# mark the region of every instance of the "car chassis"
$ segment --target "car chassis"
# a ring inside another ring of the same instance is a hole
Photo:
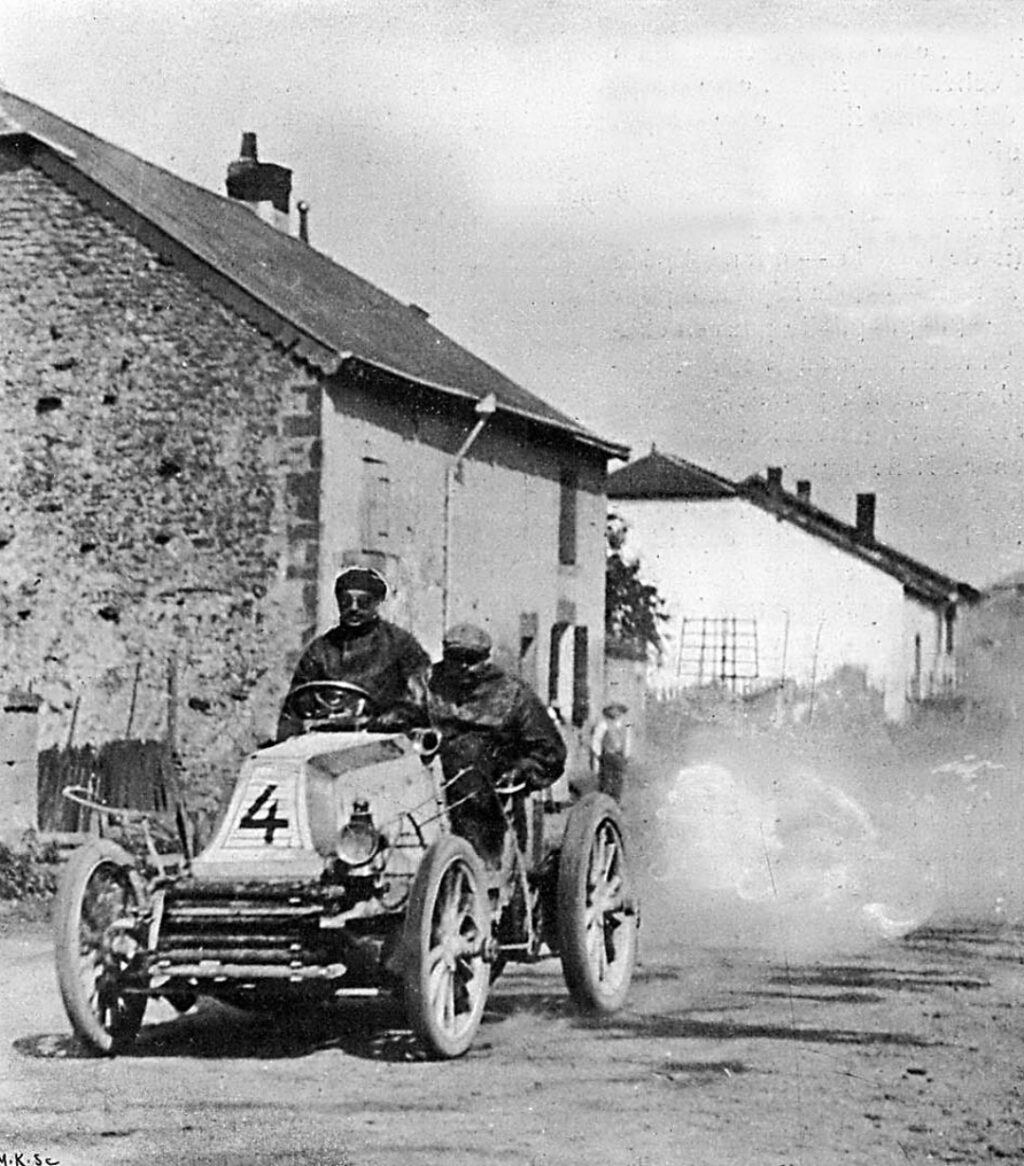
[[[352,685],[318,681],[293,691],[286,706],[303,731],[247,757],[220,825],[200,853],[191,856],[183,829],[181,861],[169,865],[153,845],[147,814],[101,806],[74,787],[64,791],[108,820],[141,820],[151,858],[144,864],[111,838],[97,837],[75,850],[62,875],[54,912],[57,976],[65,1008],[77,1037],[94,1053],[111,1054],[129,1050],[141,1027],[148,998],[161,996],[183,1012],[205,995],[242,1008],[279,1010],[293,1003],[394,993],[403,1001],[407,1020],[429,1056],[456,1058],[469,1048],[478,1029],[492,981],[506,963],[560,956],[570,998],[585,1012],[612,1012],[625,1000],[636,957],[639,911],[628,870],[626,833],[617,804],[595,792],[567,807],[517,788],[496,794],[507,822],[500,864],[485,865],[468,840],[451,832],[436,731],[373,732],[368,694]]]

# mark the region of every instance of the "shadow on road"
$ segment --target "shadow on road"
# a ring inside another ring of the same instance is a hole
[[[278,1012],[241,1010],[205,997],[188,1013],[163,1022],[144,1024],[132,1048],[119,1056],[135,1058],[287,1059],[304,1057],[332,1047],[360,1059],[387,1062],[425,1062],[429,1060],[407,1026],[398,1000],[370,999],[318,1007],[296,1007]],[[487,1049],[487,1029],[519,1012],[565,1014],[569,1006],[568,999],[550,992],[525,990],[508,996],[491,995],[476,1048]],[[18,1038],[12,1045],[20,1055],[40,1059],[90,1059],[97,1055],[70,1033],[41,1033]]]
[[[700,1019],[684,1014],[654,1015],[624,1014],[601,1020],[582,1018],[577,1022],[580,1027],[601,1027],[612,1038],[646,1040],[686,1039],[724,1040],[758,1039],[839,1045],[896,1045],[912,1047],[928,1047],[937,1043],[910,1033],[824,1028],[790,1024],[747,1023],[726,1019],[715,1021]]]
[[[187,1014],[161,1023],[144,1025],[131,1049],[120,1055],[134,1058],[167,1057],[234,1059],[300,1058],[333,1047],[360,1058],[390,1062],[412,1062],[426,1059],[409,1030],[402,1027],[402,1015],[392,1002],[365,1001],[356,1006],[292,1010],[270,1013],[242,1011],[206,998]],[[40,1058],[88,1058],[95,1055],[72,1035],[37,1034],[16,1040],[13,1047],[24,1056]]]
[[[938,987],[947,987],[955,989],[978,989],[990,986],[989,979],[951,975],[948,969],[918,969],[911,973],[895,968],[852,965],[821,965],[808,968],[790,968],[772,977],[771,982],[779,985],[878,989],[892,991],[929,992]]]

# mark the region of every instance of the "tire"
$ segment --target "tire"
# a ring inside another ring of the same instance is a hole
[[[564,978],[573,1001],[583,1012],[609,1013],[619,1009],[626,998],[636,959],[639,913],[630,885],[626,856],[625,831],[619,807],[609,796],[597,792],[586,795],[570,812],[560,853],[557,888],[557,925]]]
[[[447,1060],[466,1053],[478,1031],[488,993],[491,970],[483,957],[490,930],[490,911],[481,862],[470,844],[459,836],[447,835],[430,845],[414,879],[404,925],[405,963],[403,973],[406,1015],[412,1029],[430,1055]]]
[[[240,1011],[251,1014],[265,1014],[270,1015],[279,1010],[280,1003],[272,997],[248,995],[242,992],[221,991],[216,993],[215,998],[220,1002]]]
[[[74,852],[63,870],[54,908],[56,963],[58,983],[66,1012],[77,1037],[94,1053],[112,1055],[129,1049],[140,1029],[147,1001],[146,995],[123,991],[123,971],[145,943],[134,910],[145,905],[146,891],[129,853],[106,839],[86,843]]]

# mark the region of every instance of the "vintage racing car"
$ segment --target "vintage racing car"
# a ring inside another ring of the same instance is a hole
[[[295,1002],[394,993],[403,1001],[407,1021],[429,1055],[448,1059],[469,1049],[481,1020],[491,983],[505,963],[560,956],[570,996],[581,1010],[604,1012],[617,1010],[626,996],[635,960],[640,915],[627,864],[627,839],[617,804],[594,792],[567,807],[513,790],[500,799],[511,828],[514,799],[519,798],[520,830],[507,829],[500,869],[486,867],[468,841],[450,831],[435,730],[373,733],[368,694],[352,685],[319,681],[293,690],[286,707],[304,731],[247,757],[227,808],[208,845],[192,857],[183,831],[183,853],[169,865],[150,842],[151,860],[140,859],[109,837],[98,837],[75,850],[63,873],[55,907],[57,976],[65,1008],[77,1037],[92,1051],[109,1054],[128,1049],[140,1030],[148,997],[164,997],[183,1012],[201,995],[252,1009],[279,1009]],[[100,806],[102,815],[114,822],[127,812]]]

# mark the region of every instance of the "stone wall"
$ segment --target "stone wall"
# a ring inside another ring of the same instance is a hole
[[[318,465],[320,389],[312,374],[203,289],[196,279],[133,235],[130,219],[111,220],[33,167],[27,157],[9,149],[0,158],[0,690],[29,689],[40,696],[39,747],[172,737],[194,791],[215,791],[230,777],[240,756],[272,729],[290,661],[311,629],[315,604],[318,520],[300,486]]]

